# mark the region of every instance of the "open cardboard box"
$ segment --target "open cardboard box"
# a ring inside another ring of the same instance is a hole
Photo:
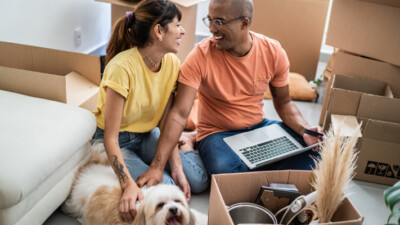
[[[359,122],[357,121],[363,122],[362,135],[359,135],[360,139],[357,145],[358,154],[357,165],[354,179],[389,185],[392,185],[400,180],[400,141],[399,137],[400,133],[400,123],[388,122],[360,117],[345,115],[340,115],[332,114],[332,127],[334,127],[335,134],[345,136],[353,136],[355,132],[359,132],[357,129]],[[341,128],[346,127],[345,133],[344,135],[341,129],[339,134],[338,133],[336,128]],[[340,118],[347,118],[345,119],[338,119]]]
[[[400,123],[400,100],[393,95],[390,87],[387,83],[373,79],[362,77],[347,76],[336,74],[330,91],[330,95],[326,114],[323,129],[325,130],[329,129],[331,121],[331,114],[351,115],[365,118],[382,120],[392,122]]]
[[[91,111],[96,107],[100,81],[100,60],[98,56],[88,55],[83,54],[25,45],[4,42],[0,42],[0,89],[32,96],[61,102],[85,108]]]
[[[316,1],[304,0],[254,0],[254,17],[250,29],[255,32],[263,34],[279,41],[287,53],[290,63],[290,68],[291,72],[299,73],[305,76],[308,81],[315,79],[320,53],[321,46],[329,4],[329,0],[320,0]]]
[[[185,35],[183,35],[181,44],[177,55],[181,62],[182,63],[186,58],[189,53],[193,48],[195,43],[195,29],[197,10],[197,4],[207,0],[170,0],[176,4],[182,13],[181,24],[185,30]],[[127,11],[131,11],[136,8],[140,1],[134,2],[130,1],[116,0],[96,0],[102,2],[111,3],[111,24],[114,25],[120,18],[124,16]]]
[[[392,0],[334,0],[332,4],[329,25],[327,33],[326,44],[351,52],[376,59],[396,65],[400,67],[400,27],[398,23],[400,20],[400,1]]]
[[[210,197],[209,216],[208,224],[213,225],[233,225],[233,222],[226,208],[226,206],[241,202],[255,202],[260,188],[262,185],[269,186],[270,183],[274,183],[295,184],[299,191],[304,194],[309,194],[312,190],[310,183],[312,172],[308,171],[284,170],[286,171],[273,171],[253,172],[229,174],[221,174],[212,176]],[[363,218],[349,200],[346,197],[335,213],[331,224],[339,224],[358,225],[362,224]]]
[[[335,55],[332,70],[332,75],[329,80],[326,87],[320,118],[319,122],[320,126],[324,124],[327,107],[329,100],[330,95],[330,91],[334,78],[334,74],[338,74],[355,76],[360,77],[365,77],[381,81],[388,83],[394,96],[400,96],[400,67],[379,61],[343,52],[336,52]]]

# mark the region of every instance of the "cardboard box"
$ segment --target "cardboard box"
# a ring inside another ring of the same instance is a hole
[[[308,81],[315,79],[320,53],[321,46],[329,4],[329,0],[275,0],[254,0],[254,18],[252,23],[250,29],[257,32],[279,41],[287,53],[291,65],[289,70],[304,75]]]
[[[182,39],[182,43],[179,48],[177,55],[182,64],[187,56],[193,48],[195,43],[195,29],[197,10],[197,4],[207,0],[172,0],[170,1],[176,3],[182,14],[181,24],[186,32]],[[136,8],[139,2],[131,2],[120,0],[96,0],[103,2],[111,3],[111,24],[113,25],[120,18],[124,16],[127,11],[131,11]]]
[[[369,78],[385,82],[387,82],[389,85],[394,97],[400,98],[400,67],[394,66],[390,64],[379,61],[342,52],[336,52],[335,55],[332,70],[332,74],[338,74]],[[329,78],[326,88],[319,123],[322,126],[325,120],[326,113],[330,95],[330,90],[334,79],[334,75]]]
[[[355,132],[359,132],[357,119],[364,122],[364,124],[361,137],[357,145],[358,155],[357,165],[354,179],[389,185],[392,185],[400,180],[400,123],[388,122],[360,117],[335,115],[332,114],[332,127],[347,127],[347,135],[343,136],[353,136]],[[347,118],[347,121],[343,121],[339,118]],[[348,122],[355,120],[356,122],[351,124]],[[334,134],[338,134],[336,130]],[[341,135],[344,133],[340,131]]]
[[[392,185],[400,180],[400,124],[376,120],[368,119],[365,127],[363,131],[363,136],[360,145],[355,178],[354,179],[389,185]]]
[[[257,196],[260,188],[263,184],[267,186],[271,183],[295,184],[299,191],[304,194],[311,193],[312,189],[309,183],[311,176],[311,171],[304,171],[286,170],[284,171],[274,171],[254,172],[230,174],[221,174],[212,176],[210,197],[209,220],[209,225],[233,225],[233,222],[226,208],[226,206],[241,202],[255,202]],[[331,224],[353,224],[355,225],[362,224],[363,218],[346,197],[334,215]]]
[[[351,52],[366,56],[396,65],[400,67],[400,28],[399,24],[400,18],[400,1],[390,0],[334,0],[332,4],[329,26],[327,33],[326,44]]]
[[[335,74],[330,92],[330,96],[323,128],[325,130],[329,129],[331,121],[331,114],[350,115],[372,119],[384,120],[385,121],[400,123],[400,99],[394,98],[389,85],[384,82],[368,78],[341,75]]]
[[[98,56],[88,55],[51,49],[18,44],[4,42],[0,42],[0,89],[46,99],[53,100],[85,108],[91,111],[96,107],[100,81],[100,60]]]

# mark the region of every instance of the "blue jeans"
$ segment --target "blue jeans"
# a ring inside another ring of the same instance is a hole
[[[205,166],[209,174],[230,173],[245,172],[249,171],[249,169],[234,152],[223,140],[223,138],[237,134],[273,124],[278,124],[305,147],[306,145],[302,137],[283,123],[278,121],[265,119],[261,122],[254,126],[243,129],[214,133],[197,142],[199,152]],[[289,169],[302,170],[310,170],[315,167],[314,160],[309,156],[315,157],[319,157],[319,153],[310,150],[305,152],[262,167],[254,170],[285,170]]]
[[[119,143],[124,159],[126,165],[131,176],[135,180],[149,168],[155,154],[160,134],[159,128],[157,128],[145,133],[121,132],[119,134]],[[197,151],[187,151],[184,153],[179,151],[184,172],[193,193],[199,193],[205,190],[209,185],[209,178],[202,161]],[[175,183],[170,174],[170,169],[168,163],[163,173],[163,183],[166,184],[176,184]],[[103,143],[104,135],[104,131],[98,127],[93,137],[93,141],[99,139]]]

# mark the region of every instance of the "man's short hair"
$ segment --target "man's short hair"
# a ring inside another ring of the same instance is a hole
[[[214,2],[229,2],[231,3],[230,8],[231,12],[236,16],[234,17],[243,16],[250,18],[250,20],[252,20],[253,14],[253,1],[251,0],[211,0]]]

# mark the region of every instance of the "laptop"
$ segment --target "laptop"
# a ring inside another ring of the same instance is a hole
[[[303,146],[281,127],[277,124],[273,124],[271,125],[255,129],[251,131],[238,134],[223,139],[226,143],[241,159],[250,169],[254,169],[301,153],[311,149],[319,145],[319,143],[305,147]]]

